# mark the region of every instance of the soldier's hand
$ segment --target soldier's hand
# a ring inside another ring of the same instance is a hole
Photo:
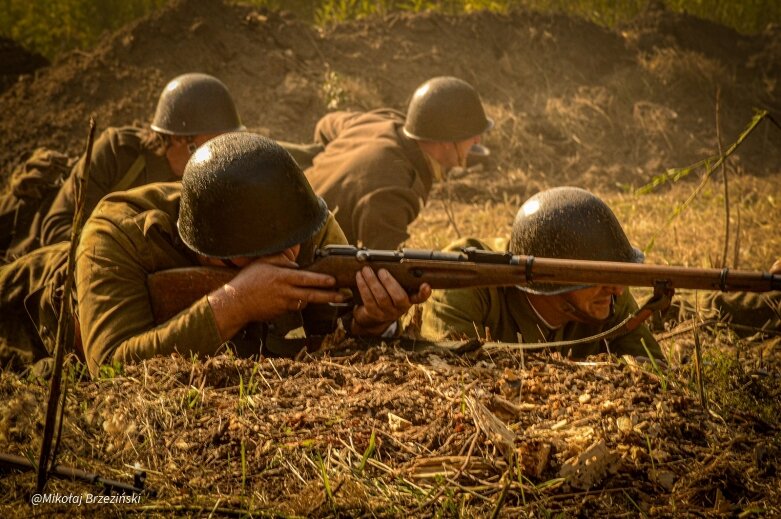
[[[214,312],[222,339],[228,340],[249,322],[258,321],[269,321],[289,312],[303,309],[310,303],[340,303],[344,301],[344,295],[333,289],[335,281],[332,276],[300,270],[289,254],[280,253],[259,258],[242,268],[231,281],[219,289],[209,294],[209,302]]]
[[[363,304],[355,308],[353,312],[352,332],[357,335],[380,335],[394,322],[407,312],[412,305],[424,302],[431,296],[431,288],[427,283],[422,284],[416,294],[410,295],[386,269],[380,269],[376,274],[371,268],[367,266],[360,271],[356,273],[356,282]]]

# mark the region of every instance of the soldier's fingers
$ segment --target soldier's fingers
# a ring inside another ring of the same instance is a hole
[[[429,284],[425,283],[419,287],[418,293],[412,295],[409,299],[412,304],[419,304],[424,302],[432,295],[432,290]]]
[[[411,305],[409,294],[406,291],[392,275],[390,272],[385,269],[380,269],[377,274],[378,277],[382,284],[385,291],[389,296],[392,301],[393,306],[397,309],[405,312]]]
[[[378,306],[376,301],[373,293],[369,287],[363,275],[362,271],[357,271],[355,277],[356,275],[356,285],[362,301],[364,306]]]
[[[326,274],[311,272],[303,270],[289,270],[286,274],[287,279],[290,284],[300,287],[311,287],[315,288],[320,287],[333,287],[336,281],[334,277]]]
[[[379,274],[374,272],[369,266],[362,268],[362,272],[367,283],[372,292],[377,303],[383,313],[394,312],[396,302],[392,296],[388,291],[383,281],[379,276]]]
[[[345,296],[337,291],[329,290],[307,289],[296,289],[290,293],[287,299],[288,303],[288,309],[294,311],[301,310],[311,303],[319,304],[336,303],[341,303],[345,301]]]
[[[257,258],[253,263],[257,263],[271,265],[279,267],[284,268],[298,269],[299,265],[290,257],[283,252],[276,254],[268,255]]]
[[[359,290],[362,296],[371,294],[371,299],[379,309],[385,309],[393,306],[393,302],[391,298],[380,280],[372,269],[368,266],[362,268],[357,274],[357,280],[362,280],[365,290],[361,291],[361,287],[359,284]],[[363,303],[369,303],[365,298]]]

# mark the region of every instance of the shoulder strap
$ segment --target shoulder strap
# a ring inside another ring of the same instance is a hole
[[[117,184],[111,189],[114,191],[125,191],[135,182],[141,172],[145,167],[145,158],[143,154],[140,154]]]

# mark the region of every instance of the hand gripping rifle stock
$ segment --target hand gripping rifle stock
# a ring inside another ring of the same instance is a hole
[[[410,249],[396,251],[363,249],[345,245],[330,245],[318,250],[314,261],[305,270],[332,275],[336,280],[336,288],[356,288],[355,273],[365,266],[387,269],[405,289],[414,293],[424,281],[436,289],[525,285],[531,282],[565,284],[611,285],[653,287],[657,293],[663,292],[670,296],[675,289],[696,289],[716,291],[737,291],[762,292],[781,289],[781,276],[768,273],[725,269],[710,269],[580,260],[539,258],[502,252],[486,251],[470,247],[458,252]],[[163,323],[214,290],[231,281],[236,274],[236,269],[214,267],[187,267],[156,272],[148,276],[148,284],[156,322]]]

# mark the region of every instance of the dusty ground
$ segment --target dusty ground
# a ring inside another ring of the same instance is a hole
[[[494,349],[460,356],[436,349],[412,352],[395,345],[342,344],[338,349],[294,360],[160,359],[124,369],[103,381],[86,382],[72,369],[60,462],[129,482],[134,464],[146,469],[157,498],[115,507],[28,506],[34,478],[29,474],[0,477],[0,516],[113,515],[146,511],[158,515],[207,515],[422,516],[538,516],[781,515],[779,476],[779,337],[774,335],[740,338],[721,327],[695,328],[705,351],[704,373],[708,410],[700,404],[693,361],[694,329],[684,327],[658,336],[671,355],[668,370],[597,357],[592,364]],[[751,120],[754,108],[777,110],[781,96],[781,34],[774,28],[753,37],[683,15],[654,11],[615,31],[575,19],[520,11],[506,16],[482,13],[466,16],[398,15],[316,30],[289,16],[215,2],[188,0],[112,34],[92,53],[67,55],[52,66],[17,80],[0,95],[0,170],[6,176],[22,152],[40,144],[78,154],[90,114],[95,113],[100,126],[148,122],[161,87],[176,74],[199,70],[219,76],[231,89],[247,126],[277,138],[308,141],[317,118],[329,109],[388,107],[404,108],[413,88],[431,75],[454,74],[475,84],[498,125],[485,139],[493,151],[494,165],[438,187],[412,231],[411,245],[439,248],[459,235],[506,236],[519,203],[539,189],[565,183],[594,189],[611,203],[633,242],[645,248],[651,262],[698,266],[721,264],[724,202],[719,171],[685,212],[676,211],[701,181],[701,170],[645,196],[630,191],[673,167],[683,167],[727,149]],[[764,269],[780,254],[781,131],[765,119],[729,162],[731,209],[730,264],[738,225],[741,237],[737,262],[743,268]],[[40,439],[44,386],[3,373],[0,377],[0,451],[36,455]],[[52,480],[49,488],[64,493],[86,493],[85,485]]]

